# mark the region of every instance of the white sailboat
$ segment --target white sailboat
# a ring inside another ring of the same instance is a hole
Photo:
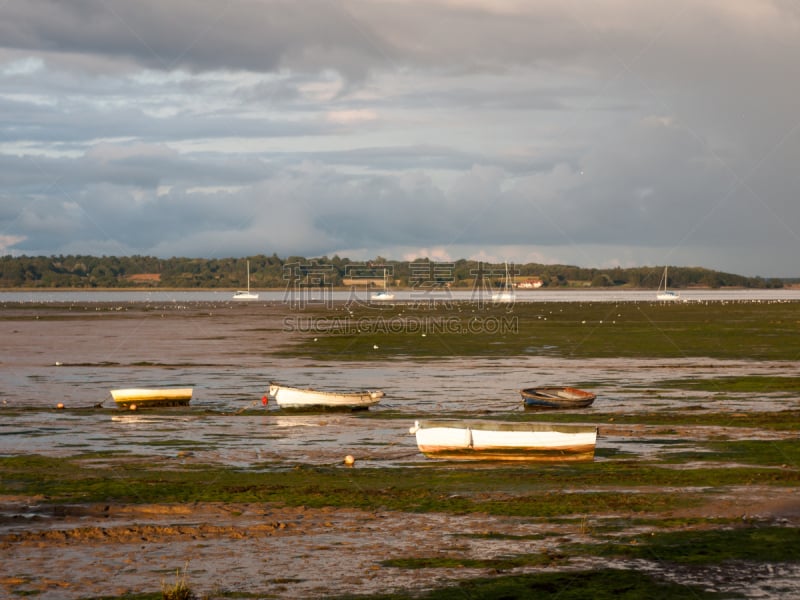
[[[239,290],[234,293],[233,298],[235,300],[255,300],[260,296],[256,293],[251,293],[250,288],[250,278],[249,259],[247,262],[247,290],[243,291]]]
[[[664,271],[657,293],[657,300],[662,301],[674,301],[680,299],[680,295],[673,291],[667,290],[668,284],[668,268],[666,265]]]
[[[385,268],[383,272],[384,285],[382,290],[372,295],[371,298],[372,300],[381,301],[395,300],[395,295],[388,290],[387,283],[387,274]]]
[[[505,277],[503,287],[501,291],[492,294],[492,302],[499,303],[510,303],[515,301],[515,295],[512,282],[507,263],[505,263]]]

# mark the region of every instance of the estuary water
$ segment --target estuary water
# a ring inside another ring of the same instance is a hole
[[[232,299],[232,291],[165,291],[145,290],[121,291],[10,291],[0,292],[0,303],[15,302],[35,303],[160,302],[226,302]],[[656,301],[656,292],[652,290],[580,289],[562,290],[541,289],[515,292],[514,302],[639,302]],[[371,296],[362,290],[336,291],[290,288],[280,291],[255,291],[260,297],[251,303],[305,303],[322,305],[326,302],[369,302]],[[769,301],[800,300],[800,289],[693,289],[680,291],[680,300],[689,302],[706,301]],[[420,291],[408,290],[393,291],[396,303],[413,302],[483,301],[491,303],[491,295],[465,290]]]

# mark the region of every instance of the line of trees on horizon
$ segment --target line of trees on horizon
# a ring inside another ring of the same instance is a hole
[[[308,282],[324,283],[339,287],[352,282],[354,274],[366,282],[382,279],[385,271],[390,285],[396,287],[410,287],[424,283],[428,285],[447,285],[454,288],[471,288],[479,278],[493,287],[503,286],[505,266],[463,259],[448,263],[419,259],[412,261],[393,261],[379,256],[369,261],[355,261],[337,256],[310,258],[295,256],[281,258],[275,254],[235,258],[159,258],[148,256],[0,256],[0,288],[176,288],[193,289],[246,287],[246,261],[250,262],[250,286],[256,288],[284,288],[296,282],[298,277],[306,277]],[[665,266],[619,267],[604,269],[552,264],[508,264],[515,282],[540,282],[542,288],[596,287],[658,288]],[[707,287],[782,288],[790,280],[744,276],[697,267],[669,266],[669,288]]]

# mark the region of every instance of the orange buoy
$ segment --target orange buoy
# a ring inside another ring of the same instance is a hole
[[[348,466],[353,466],[355,462],[355,458],[351,455],[347,455],[344,460],[344,464]]]
[[[56,406],[57,409],[62,409],[64,408],[64,404],[62,403],[58,403]]]
[[[265,394],[262,398],[262,404],[265,406],[269,405],[268,404],[268,396]]]

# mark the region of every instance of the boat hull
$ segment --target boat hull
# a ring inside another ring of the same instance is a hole
[[[329,392],[310,389],[302,389],[278,385],[273,383],[269,389],[269,395],[274,397],[279,407],[290,409],[329,409],[352,410],[366,409],[378,403],[385,394],[381,391],[341,392]]]
[[[138,408],[176,406],[184,406],[189,404],[192,396],[193,388],[130,388],[128,389],[121,389],[111,390],[111,395],[117,407],[124,408],[130,408],[133,404]]]
[[[257,300],[259,297],[259,295],[254,293],[246,292],[239,291],[234,293],[233,300]]]
[[[545,387],[541,388],[530,388],[519,390],[526,408],[539,409],[559,409],[584,408],[590,406],[596,398],[595,394],[574,388],[566,387]]]
[[[515,300],[515,295],[512,293],[500,293],[492,295],[492,303],[513,303]]]
[[[410,431],[415,434],[419,450],[429,458],[456,460],[561,462],[593,461],[598,428],[590,425],[535,423],[508,423],[485,421],[455,421],[437,420],[433,421],[417,421]]]

